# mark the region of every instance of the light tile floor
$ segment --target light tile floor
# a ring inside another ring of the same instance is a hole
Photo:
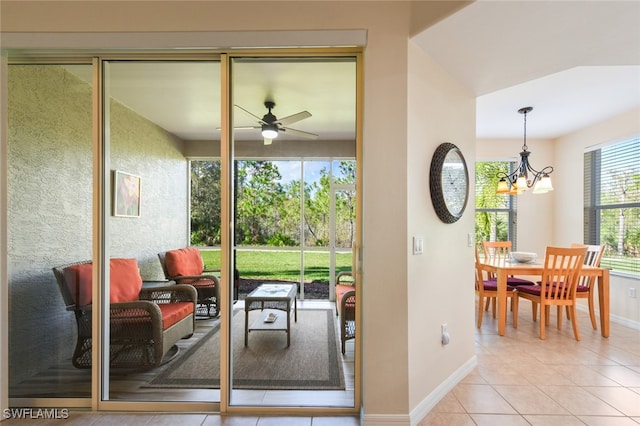
[[[456,425],[560,425],[623,426],[640,424],[640,330],[611,322],[610,338],[601,338],[599,323],[598,330],[593,330],[587,313],[578,311],[581,341],[575,341],[570,323],[565,317],[560,332],[556,327],[556,309],[551,309],[551,324],[546,328],[546,340],[539,340],[539,322],[532,322],[530,302],[521,301],[518,329],[512,328],[512,319],[509,315],[505,337],[498,336],[496,320],[490,314],[484,316],[482,329],[476,331],[476,352],[478,364],[474,371],[445,396],[423,420],[419,422],[419,426]]]

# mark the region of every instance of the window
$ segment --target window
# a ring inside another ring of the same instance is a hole
[[[509,172],[513,169],[514,163],[505,162],[476,162],[476,203],[475,236],[477,242],[486,241],[503,241],[508,240],[512,241],[513,249],[516,250],[516,197],[505,194],[497,194],[496,190],[498,182],[497,176],[499,172]]]
[[[584,234],[585,244],[605,244],[605,250],[601,265],[623,273],[640,275],[640,137],[584,153],[584,200],[585,204],[584,221]]]

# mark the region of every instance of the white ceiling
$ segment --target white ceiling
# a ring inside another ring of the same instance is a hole
[[[413,41],[438,62],[455,78],[477,95],[477,138],[521,138],[523,131],[523,120],[517,109],[527,106],[535,107],[527,120],[527,136],[533,138],[555,138],[640,106],[640,1],[491,1],[479,0],[415,36]],[[274,115],[282,117],[306,110],[313,116],[289,127],[321,135],[320,140],[353,140],[355,136],[355,63],[339,61],[324,62],[294,61],[284,59],[267,62],[254,60],[233,64],[233,102],[261,117],[267,112],[263,102],[268,99],[275,101]],[[113,63],[110,73],[110,90],[114,97],[172,133],[189,140],[219,139],[220,115],[219,67],[217,63],[122,63]],[[257,125],[255,117],[235,108],[235,126]],[[235,138],[261,140],[258,130],[237,130]],[[282,134],[283,139],[294,137]]]
[[[268,112],[263,102],[270,100],[276,104],[272,111],[279,119],[305,111],[311,112],[311,117],[286,126],[297,130],[318,134],[320,140],[344,140],[351,141],[355,140],[356,83],[355,60],[351,58],[324,58],[320,61],[313,59],[301,60],[272,58],[267,60],[248,59],[232,62],[232,98],[234,103],[251,112],[253,116],[240,108],[234,108],[234,127],[240,128],[233,134],[236,140],[262,140],[259,129],[249,129],[260,125],[255,116],[262,117]],[[221,119],[220,62],[138,62],[126,61],[109,63],[105,79],[109,95],[163,128],[185,140],[218,140],[220,136]],[[286,131],[279,134],[278,139],[292,140],[301,138],[287,135]],[[86,68],[83,79],[90,81]],[[78,75],[79,70],[67,67]]]
[[[537,138],[555,138],[640,106],[640,1],[491,1],[479,0],[414,37],[414,41],[458,80],[477,95],[477,138],[502,138],[523,137],[523,120],[517,109],[530,105],[535,109],[527,116],[527,136]]]

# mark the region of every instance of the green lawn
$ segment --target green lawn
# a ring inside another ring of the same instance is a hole
[[[608,257],[603,257],[600,264],[601,267],[607,268],[623,272],[634,274],[640,273],[640,258],[620,257],[616,257],[610,256]]]
[[[237,267],[242,278],[247,278],[280,280],[299,281],[300,277],[300,251],[285,251],[239,250],[236,259]],[[305,267],[305,282],[329,282],[329,252],[307,252],[304,259]],[[220,268],[220,261],[221,251],[217,249],[200,249],[206,268],[211,269]],[[351,253],[336,253],[336,272],[351,270]]]

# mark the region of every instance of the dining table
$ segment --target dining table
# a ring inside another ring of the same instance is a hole
[[[480,262],[483,269],[496,275],[497,281],[497,292],[498,290],[497,302],[498,335],[504,336],[506,327],[507,305],[507,277],[514,275],[541,276],[544,268],[544,264],[537,262],[517,262],[516,260],[491,258],[482,260]],[[597,280],[598,297],[601,334],[604,337],[609,337],[610,324],[609,317],[610,294],[609,273],[609,269],[606,268],[583,265],[581,271],[581,276],[591,277],[595,276]]]

